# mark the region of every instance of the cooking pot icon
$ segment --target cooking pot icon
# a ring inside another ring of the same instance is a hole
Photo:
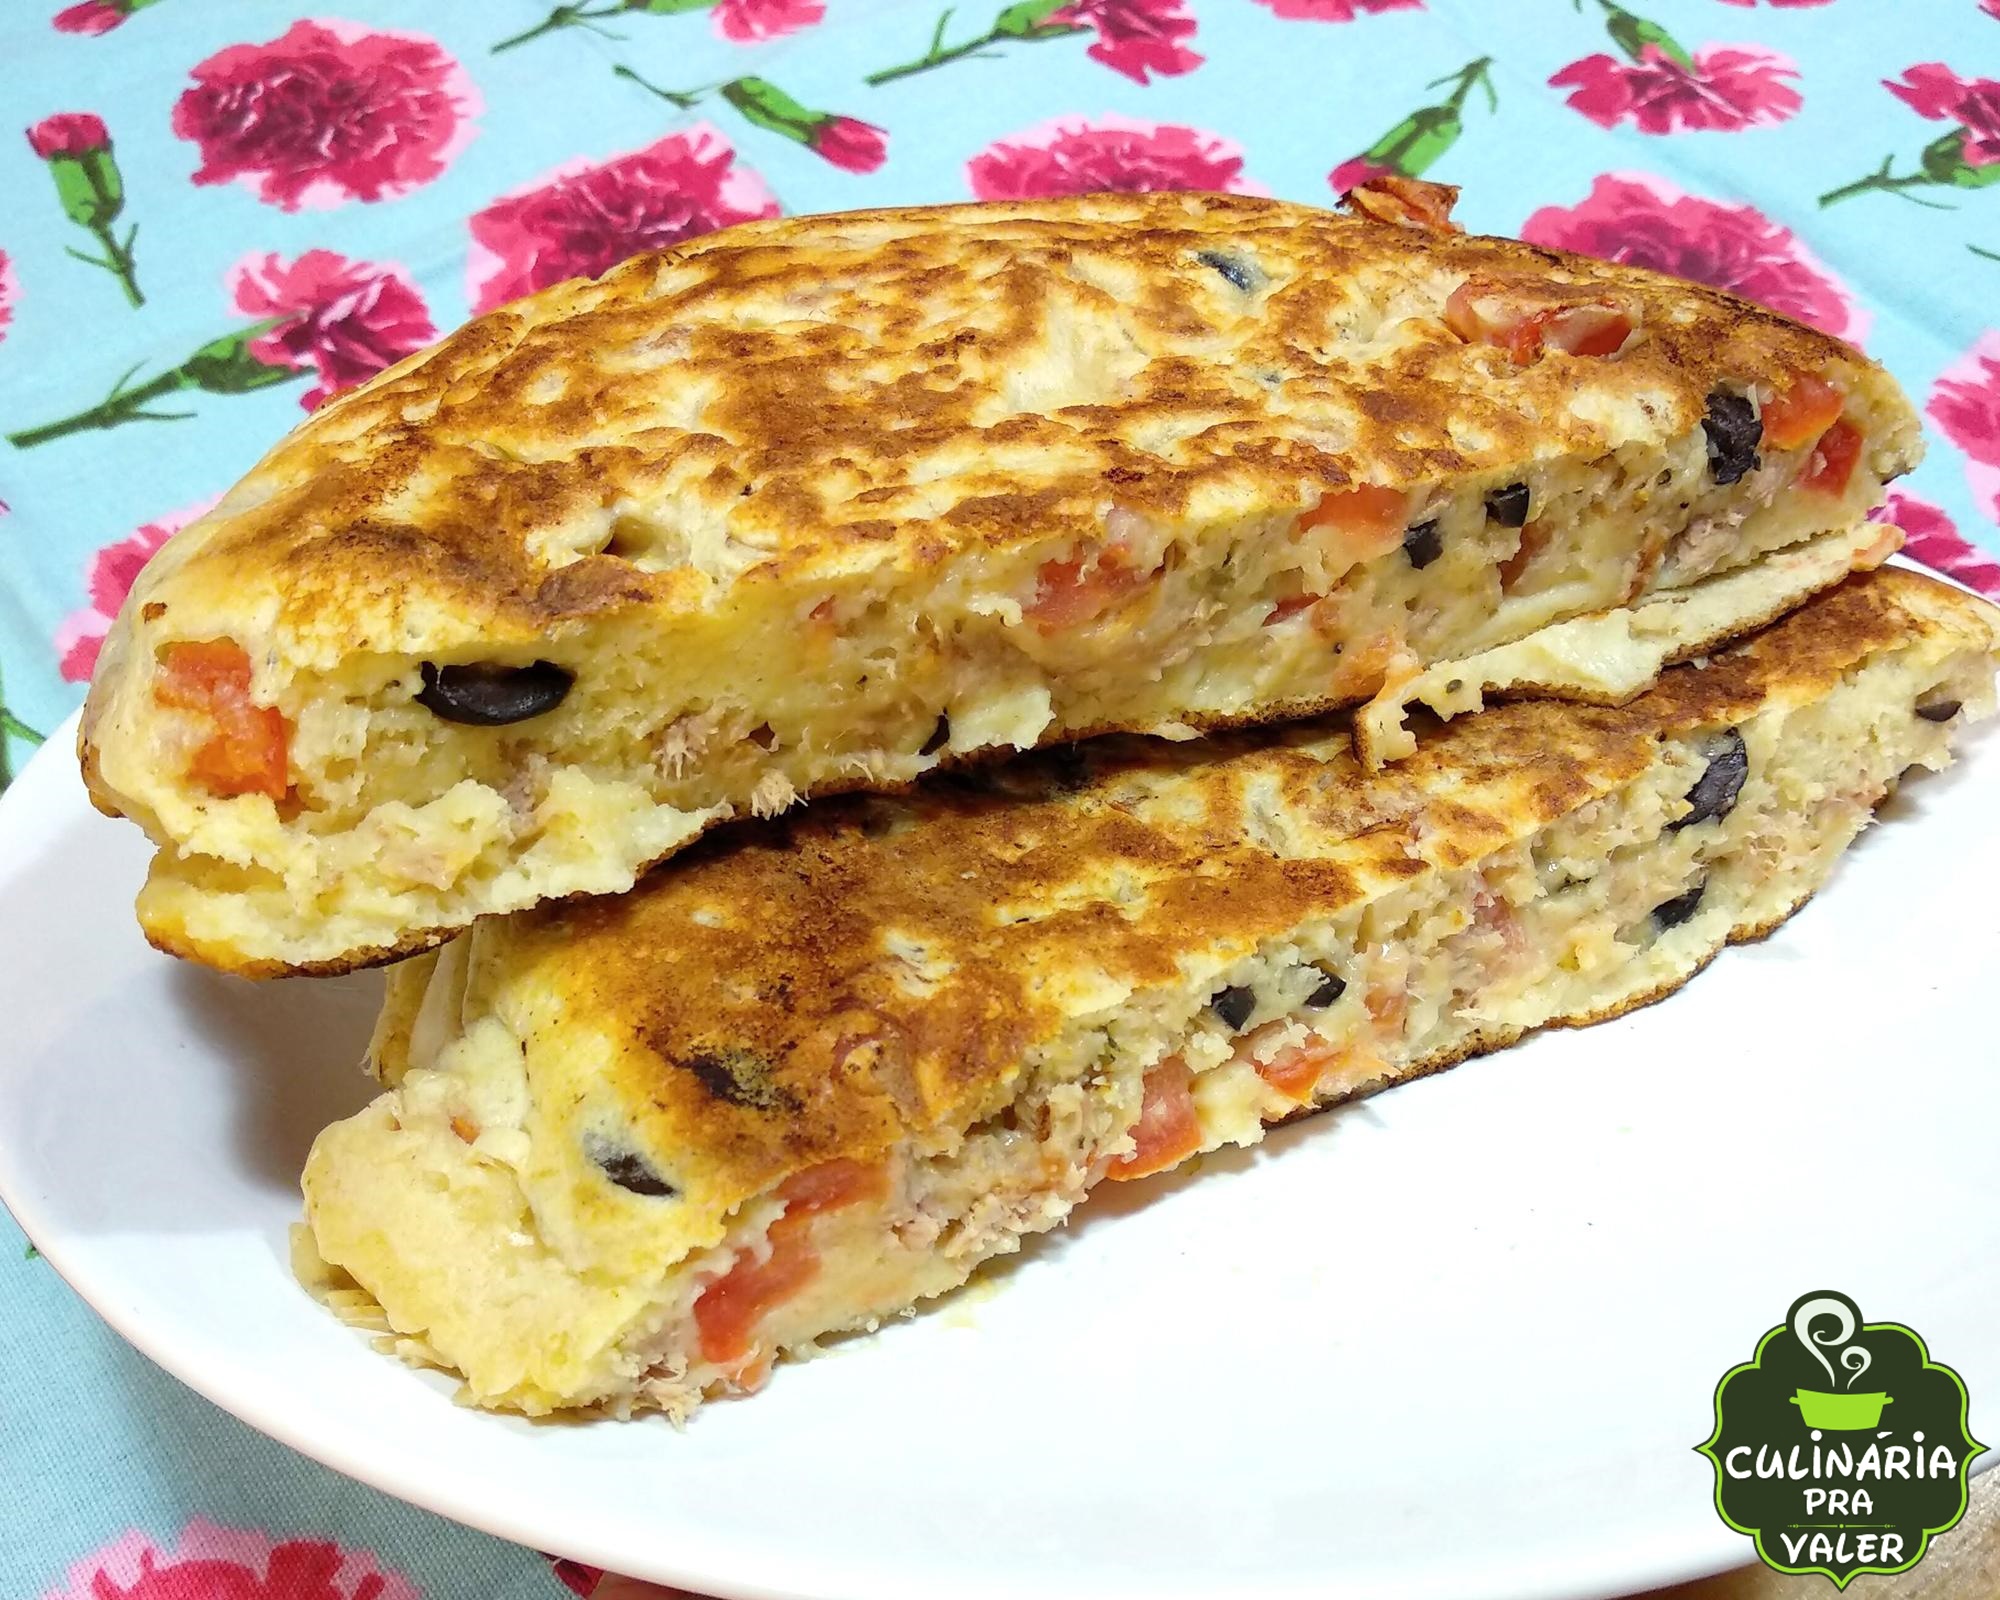
[[[1884,1392],[1846,1393],[1800,1389],[1791,1398],[1791,1403],[1799,1408],[1802,1421],[1810,1428],[1834,1431],[1866,1430],[1878,1427],[1884,1407],[1892,1402],[1893,1397]]]

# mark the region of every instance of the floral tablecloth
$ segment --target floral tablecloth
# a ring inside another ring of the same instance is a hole
[[[1890,365],[1927,411],[1934,450],[1889,503],[1918,557],[1995,593],[2000,586],[2000,22],[1992,0],[1133,0],[593,0],[410,4],[357,0],[309,13],[275,0],[11,0],[0,37],[0,783],[76,702],[107,625],[143,561],[305,411],[487,306],[703,230],[774,213],[1104,188],[1201,187],[1326,201],[1365,174],[1393,170],[1465,185],[1460,214],[1472,227],[1655,266],[1734,289],[1856,342]],[[120,1345],[0,1219],[0,1596],[48,1600],[507,1600],[622,1587],[399,1506],[250,1433]]]

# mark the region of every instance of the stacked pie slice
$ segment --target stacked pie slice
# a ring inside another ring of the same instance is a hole
[[[370,1057],[382,1098],[323,1135],[308,1166],[301,1271],[329,1301],[506,1409],[668,1410],[760,1384],[776,1357],[906,1310],[1060,1219],[1099,1182],[1143,1176],[1322,1104],[1670,992],[1729,941],[1766,933],[1809,896],[1903,770],[1944,764],[1955,731],[1990,704],[2000,613],[1939,583],[1879,567],[1897,536],[1866,514],[1921,450],[1915,415],[1889,376],[1843,343],[1706,288],[1454,230],[1446,190],[1385,179],[1343,216],[1237,196],[1135,195],[788,219],[720,232],[500,309],[320,410],[147,568],[105,648],[81,735],[91,793],[159,844],[139,916],[160,947],[244,975],[339,971],[399,957]]]

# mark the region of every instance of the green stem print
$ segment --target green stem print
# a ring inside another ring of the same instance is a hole
[[[928,50],[919,58],[869,75],[864,81],[873,87],[930,70],[963,58],[989,53],[993,45],[1019,41],[1037,41],[1089,31],[1085,24],[1048,21],[1070,0],[1022,0],[1002,11],[984,35],[949,47],[943,41],[953,13],[949,8],[939,17]]]
[[[693,110],[708,95],[720,88],[720,84],[706,85],[692,90],[680,91],[665,89],[649,81],[629,66],[620,64],[613,67],[614,75],[631,82],[654,96],[683,110]]]
[[[1595,0],[1605,15],[1605,30],[1617,46],[1634,62],[1642,62],[1647,47],[1652,47],[1690,73],[1697,71],[1692,56],[1668,31],[1652,20],[1638,15],[1609,0]],[[1583,0],[1575,0],[1577,10],[1582,11]]]
[[[844,170],[865,173],[880,168],[887,156],[885,131],[853,118],[813,109],[797,101],[764,78],[745,76],[685,91],[669,90],[652,83],[628,66],[617,65],[613,73],[679,109],[691,110],[711,94],[718,95],[751,125],[803,145],[828,162]]]
[[[44,736],[24,722],[7,707],[4,701],[4,685],[0,685],[0,790],[4,790],[12,781],[13,771],[9,757],[8,742],[10,737],[36,747],[44,742]]]
[[[7,434],[8,442],[23,450],[83,431],[114,428],[133,421],[175,421],[192,416],[192,412],[154,410],[154,403],[178,392],[195,391],[223,394],[247,393],[298,377],[303,369],[260,362],[250,351],[250,344],[284,319],[272,318],[209,342],[177,367],[134,386],[135,367],[119,378],[103,401],[54,422]]]
[[[78,260],[110,272],[118,281],[130,305],[136,309],[144,304],[144,296],[136,281],[136,271],[132,248],[138,230],[136,223],[129,227],[122,241],[116,238],[108,224],[95,224],[90,227],[103,253],[100,257],[66,246],[66,253]]]
[[[1978,189],[2000,182],[2000,162],[1974,167],[1963,158],[1967,131],[1960,126],[1932,141],[1920,155],[1916,172],[1895,174],[1893,153],[1885,157],[1877,171],[1820,195],[1818,203],[1822,208],[1871,191],[1889,192],[1903,199],[1933,209],[1956,209],[1948,204],[1907,192],[1913,189],[1931,187]]]
[[[623,36],[599,25],[604,19],[624,14],[670,15],[710,9],[717,0],[608,0],[595,7],[585,3],[569,3],[556,6],[542,22],[492,46],[491,53],[497,53],[517,47],[549,34],[573,27],[580,28],[611,40],[622,40]]]
[[[65,216],[96,239],[101,255],[65,247],[71,257],[113,275],[132,308],[145,304],[137,282],[133,248],[138,226],[130,225],[120,238],[115,226],[123,211],[124,189],[110,138],[102,119],[91,113],[57,113],[28,128],[29,146],[46,164]]]
[[[1449,87],[1447,95],[1440,101],[1416,109],[1378,138],[1371,146],[1336,169],[1330,180],[1335,188],[1343,192],[1370,178],[1387,173],[1418,178],[1453,147],[1462,134],[1464,109],[1474,87],[1482,88],[1489,111],[1497,111],[1497,95],[1490,77],[1491,57],[1479,57],[1458,70],[1424,86],[1433,89]]]

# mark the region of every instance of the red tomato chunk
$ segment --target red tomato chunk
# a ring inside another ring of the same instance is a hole
[[[1445,307],[1446,326],[1469,343],[1485,343],[1504,350],[1517,365],[1528,365],[1552,348],[1574,356],[1608,356],[1620,350],[1635,327],[1629,314],[1601,300],[1561,305],[1489,280],[1470,278],[1453,291]]]
[[[1120,1181],[1135,1179],[1172,1167],[1200,1148],[1201,1128],[1191,1092],[1191,1073],[1178,1054],[1156,1064],[1145,1076],[1142,1109],[1132,1132],[1135,1151],[1112,1162],[1105,1176]]]
[[[1854,425],[1842,419],[1828,428],[1820,438],[1800,477],[1801,486],[1835,496],[1845,492],[1861,452],[1862,436]]]
[[[821,1262],[808,1236],[811,1218],[821,1213],[887,1195],[888,1181],[886,1167],[842,1158],[795,1173],[780,1186],[776,1194],[787,1203],[785,1212],[769,1228],[769,1255],[760,1261],[744,1251],[725,1274],[711,1281],[696,1299],[693,1310],[702,1355],[707,1361],[726,1368],[738,1365],[753,1350],[757,1325],[773,1309],[795,1296],[817,1277]]]
[[[256,706],[250,696],[252,665],[243,647],[228,639],[170,643],[160,653],[154,696],[162,706],[188,711],[206,720],[212,731],[190,758],[187,775],[212,793],[226,797],[259,793],[281,800],[288,788],[288,727],[276,708]]]

